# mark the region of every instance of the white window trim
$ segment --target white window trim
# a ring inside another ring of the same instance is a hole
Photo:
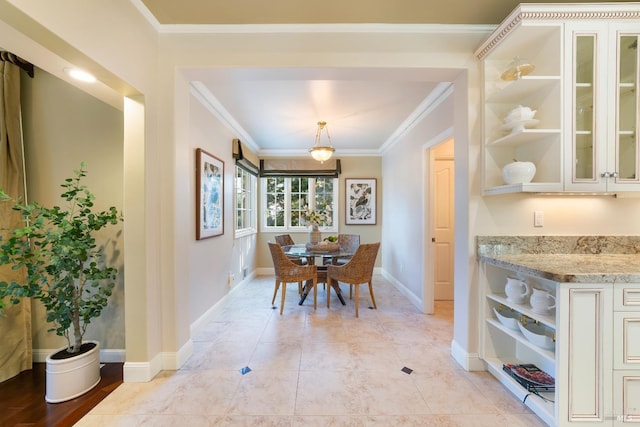
[[[309,232],[310,226],[267,226],[266,223],[266,176],[260,179],[260,232],[270,232],[274,233],[283,232]],[[328,178],[334,180],[333,193],[334,204],[332,207],[334,220],[331,226],[319,226],[319,232],[338,233],[339,214],[337,205],[339,200],[339,182],[338,178]],[[291,207],[290,202],[291,180],[285,177],[285,224],[290,224],[291,220]],[[315,186],[310,187],[309,200],[315,200]]]
[[[234,198],[233,202],[234,220],[234,238],[236,239],[252,235],[257,233],[257,218],[259,214],[257,200],[258,202],[257,185],[258,178],[254,175],[248,173],[237,166],[234,170]],[[242,170],[254,179],[251,180],[251,209],[252,213],[250,226],[242,229],[236,229],[238,212],[237,207],[237,172],[238,168]]]

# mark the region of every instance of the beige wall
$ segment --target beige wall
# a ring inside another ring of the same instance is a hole
[[[339,177],[338,224],[338,232],[323,233],[323,236],[338,234],[359,234],[361,238],[361,243],[381,242],[382,219],[382,184],[381,157],[338,157],[341,161],[342,172]],[[345,182],[346,178],[375,178],[377,182],[377,221],[375,225],[345,225]],[[256,264],[257,268],[273,268],[273,262],[266,243],[275,241],[274,236],[282,233],[270,233],[264,232],[259,234],[257,241],[258,246],[256,251],[257,255]],[[296,243],[304,243],[308,241],[308,233],[301,232],[297,233],[289,233]],[[380,251],[376,263],[377,268],[382,265]]]
[[[96,197],[96,209],[106,209],[115,205],[121,212],[123,205],[123,120],[122,111],[104,103],[40,69],[36,69],[35,78],[29,79],[23,73],[22,90],[23,126],[27,175],[28,199],[50,206],[64,202],[59,197],[63,190],[60,186],[66,178],[72,177],[83,161],[87,163],[87,177],[83,180]],[[116,287],[102,316],[92,322],[85,338],[99,340],[102,348],[115,349],[125,349],[124,321],[123,230],[122,224],[104,229],[98,237],[98,245],[105,245],[106,257],[116,267],[120,269]],[[59,348],[67,344],[64,339],[46,331],[52,326],[47,322],[43,307],[38,301],[34,301],[33,344],[35,352]]]
[[[230,291],[231,287],[241,282],[243,271],[246,267],[251,274],[255,268],[255,235],[238,238],[234,237],[234,193],[235,161],[232,157],[232,140],[237,137],[228,129],[196,97],[190,96],[188,120],[190,124],[188,143],[184,148],[180,168],[185,170],[189,178],[183,180],[179,193],[184,197],[183,216],[177,237],[180,247],[186,248],[188,262],[181,274],[180,282],[188,283],[189,311],[190,320],[188,326],[196,322]],[[196,220],[196,148],[201,148],[224,162],[224,235],[201,240],[195,240]],[[230,275],[234,277],[233,283],[227,283]]]

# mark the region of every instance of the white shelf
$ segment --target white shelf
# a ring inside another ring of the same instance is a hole
[[[515,146],[528,143],[537,142],[546,137],[560,134],[560,129],[525,129],[522,131],[509,134],[486,144],[487,147],[496,146]]]
[[[539,394],[550,401],[546,401],[540,397],[530,392],[525,389],[502,369],[504,363],[514,364],[521,363],[527,363],[515,360],[485,359],[489,372],[495,377],[522,402],[534,412],[545,422],[549,425],[556,425],[554,410],[555,393],[551,392],[543,392]]]
[[[527,340],[524,336],[520,331],[516,331],[505,327],[499,321],[491,319],[486,319],[487,324],[499,330],[514,339],[542,357],[549,363],[555,363],[555,353],[552,351],[544,349],[539,347]]]
[[[560,83],[560,76],[525,76],[518,80],[507,83],[502,87],[488,97],[486,101],[488,103],[512,103],[516,101],[520,102],[520,101],[553,85]],[[504,82],[499,83],[504,84]]]
[[[506,185],[497,186],[485,189],[484,192],[485,195],[493,195],[528,192],[537,193],[554,193],[563,191],[563,187],[561,182],[551,182],[541,183],[534,182],[530,183],[526,183]]]
[[[545,325],[555,330],[556,329],[555,322],[555,316],[538,314],[532,311],[530,306],[521,304],[514,303],[506,299],[506,296],[497,294],[489,294],[487,298],[506,306],[512,308],[517,311],[529,317],[539,321]]]

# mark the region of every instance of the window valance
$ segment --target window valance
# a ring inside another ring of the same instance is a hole
[[[259,174],[259,167],[257,166],[259,163],[258,157],[245,145],[238,139],[233,139],[233,157],[236,161],[236,165],[242,168],[253,175],[258,176]]]
[[[322,163],[312,159],[260,159],[260,177],[330,177],[337,178],[341,172],[340,159],[331,159]]]

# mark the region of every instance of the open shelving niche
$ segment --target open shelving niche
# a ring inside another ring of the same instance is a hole
[[[484,78],[483,104],[484,108],[484,193],[488,195],[517,192],[553,192],[562,191],[562,178],[563,164],[561,95],[562,91],[562,59],[561,26],[554,24],[535,22],[521,22],[517,27],[510,30],[509,35],[498,40],[487,51],[482,59]],[[536,166],[536,173],[531,183],[504,185],[501,168],[515,159],[521,161],[532,161]],[[504,131],[504,117],[519,104],[536,110],[535,119],[539,121],[537,125],[519,132],[509,133]],[[517,80],[507,81],[501,79],[501,75],[515,58],[525,58],[535,65],[533,72]]]
[[[501,305],[512,309],[528,317],[536,320],[547,327],[557,332],[556,328],[555,315],[541,315],[533,312],[528,304],[517,304],[508,300],[504,294],[504,287],[506,283],[506,278],[518,276],[532,286],[549,291],[556,295],[556,290],[552,283],[543,279],[526,277],[493,265],[482,263],[485,282],[483,288],[482,309],[484,322],[482,328],[482,356],[487,366],[488,371],[502,383],[505,387],[549,425],[555,425],[557,392],[541,392],[537,395],[527,390],[502,369],[504,364],[525,364],[532,363],[555,378],[556,356],[555,350],[549,350],[539,347],[527,340],[525,336],[518,330],[513,330],[503,325],[495,316],[493,308]]]

